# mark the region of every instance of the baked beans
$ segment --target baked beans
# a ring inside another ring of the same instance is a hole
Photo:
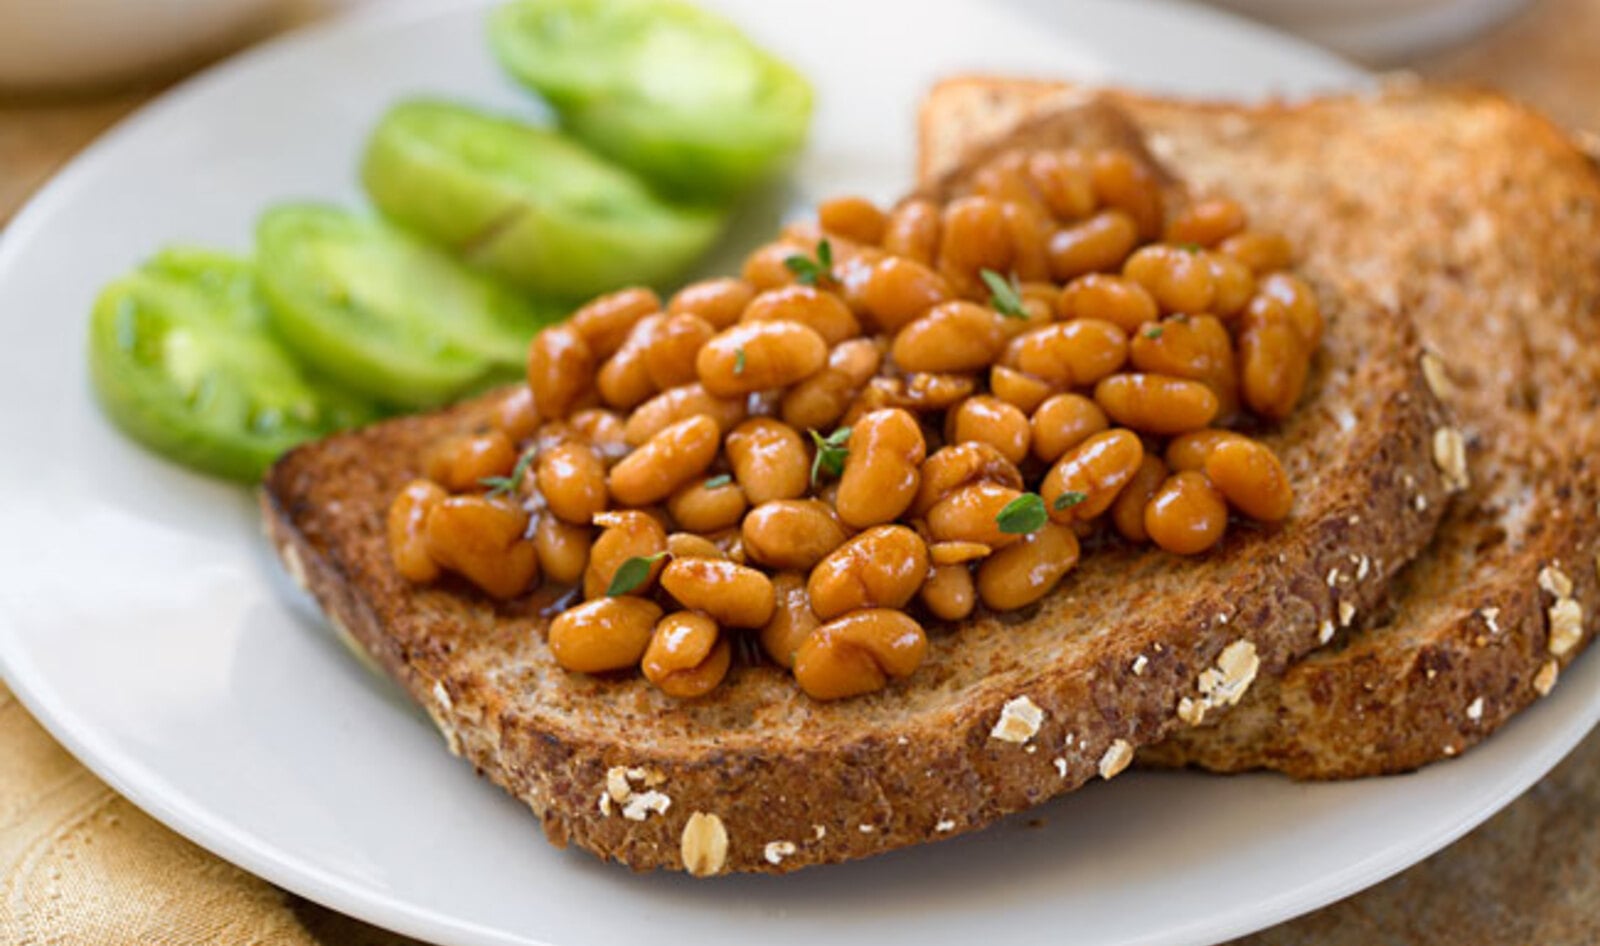
[[[1325,326],[1314,286],[1291,271],[1293,248],[1223,194],[1167,208],[1167,180],[1145,156],[1118,149],[1018,148],[992,157],[941,201],[915,196],[886,211],[859,197],[835,198],[748,256],[739,277],[693,282],[666,301],[643,287],[606,294],[539,333],[529,347],[527,383],[493,403],[484,424],[428,448],[419,478],[397,491],[386,517],[390,559],[403,579],[423,584],[451,571],[497,600],[519,598],[540,584],[580,587],[586,601],[559,613],[549,627],[550,652],[563,668],[596,674],[636,670],[668,696],[689,700],[710,693],[752,649],[735,647],[737,629],[755,630],[762,652],[818,700],[867,694],[915,671],[929,646],[918,616],[945,622],[1031,607],[1068,580],[1086,546],[1148,542],[1175,554],[1197,555],[1221,542],[1232,515],[1272,524],[1293,515],[1294,489],[1288,472],[1268,445],[1242,433],[1285,419],[1304,395]]]

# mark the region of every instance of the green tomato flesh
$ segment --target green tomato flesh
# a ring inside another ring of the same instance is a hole
[[[677,193],[724,199],[771,175],[803,145],[814,98],[809,83],[793,68],[755,45],[728,21],[678,0],[513,0],[496,10],[490,21],[491,45],[504,68],[551,103],[567,128],[588,145]]]
[[[177,461],[209,473],[243,481],[255,481],[281,453],[299,443],[375,418],[375,409],[361,399],[307,376],[271,333],[251,264],[235,257],[201,250],[171,249],[108,286],[98,298],[91,317],[89,337],[90,376],[107,416],[134,439]]]
[[[258,223],[257,238],[261,282],[277,332],[301,359],[342,384],[385,403],[408,408],[430,408],[522,374],[528,342],[540,326],[560,317],[565,312],[531,303],[492,280],[471,272],[448,255],[384,222],[328,206],[287,205],[269,210]]]
[[[629,284],[665,285],[703,253],[719,232],[724,215],[716,211],[673,204],[660,199],[637,177],[552,131],[448,103],[414,100],[397,105],[386,114],[369,140],[362,174],[370,198],[389,218],[452,249],[473,264],[536,293],[579,300]]]

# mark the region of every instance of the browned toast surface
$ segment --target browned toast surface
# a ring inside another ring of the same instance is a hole
[[[641,679],[600,680],[559,670],[548,651],[536,601],[496,606],[451,584],[415,588],[390,565],[383,530],[388,501],[419,472],[427,444],[484,423],[492,398],[331,438],[289,453],[268,475],[263,501],[272,541],[328,613],[427,708],[453,748],[536,810],[549,837],[640,868],[779,871],[856,857],[966,831],[1123,768],[1136,749],[1237,701],[1259,675],[1270,676],[1318,645],[1322,627],[1375,604],[1389,578],[1433,533],[1448,493],[1432,446],[1446,422],[1426,383],[1412,326],[1387,299],[1345,275],[1337,240],[1311,243],[1304,271],[1320,294],[1329,327],[1304,406],[1267,440],[1282,457],[1299,496],[1293,517],[1279,529],[1233,529],[1223,544],[1199,561],[1117,546],[1095,552],[1037,608],[933,635],[927,662],[911,679],[870,696],[833,703],[813,702],[774,666],[738,666],[712,695],[689,703],[672,700]],[[1302,231],[1339,216],[1301,194]],[[1362,575],[1330,582],[1353,558],[1369,562]]]
[[[1405,770],[1462,752],[1554,685],[1561,668],[1587,644],[1600,596],[1594,450],[1600,441],[1600,357],[1587,341],[1600,323],[1600,183],[1586,159],[1548,122],[1496,96],[1464,92],[1390,90],[1377,102],[1341,98],[1297,108],[1206,107],[1117,96],[1164,157],[1181,165],[1200,187],[1213,180],[1264,214],[1288,191],[1314,193],[1371,223],[1350,236],[1386,241],[1398,265],[1361,272],[1408,313],[1435,355],[1434,380],[1468,436],[1474,486],[1457,500],[1429,551],[1397,577],[1385,605],[1347,638],[1256,687],[1236,711],[1145,751],[1144,761],[1236,770],[1268,766],[1301,777],[1343,777]],[[1076,93],[1049,83],[972,78],[944,83],[929,96],[923,112],[921,173],[929,180],[982,141]]]

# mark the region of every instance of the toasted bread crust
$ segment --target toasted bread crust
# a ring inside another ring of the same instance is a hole
[[[1198,106],[1121,96],[1115,97],[1168,151],[1217,153],[1231,140],[1258,152],[1285,156],[1324,141],[1319,164],[1306,164],[1306,190],[1347,191],[1338,180],[1315,181],[1319,166],[1332,179],[1354,159],[1370,175],[1352,201],[1392,199],[1396,187],[1427,177],[1439,183],[1402,207],[1419,233],[1437,243],[1404,247],[1419,263],[1421,288],[1396,285],[1447,381],[1447,398],[1469,437],[1475,489],[1457,502],[1429,551],[1397,579],[1384,614],[1363,623],[1337,649],[1316,654],[1256,688],[1235,712],[1141,752],[1141,762],[1229,771],[1271,767],[1301,778],[1336,778],[1404,771],[1462,752],[1537,698],[1591,639],[1600,597],[1594,453],[1600,360],[1590,345],[1600,293],[1600,185],[1590,161],[1549,122],[1497,96],[1484,93],[1390,90],[1383,95],[1388,121],[1374,121],[1358,102],[1337,100],[1303,108]],[[970,78],[941,84],[924,103],[922,174],[931,180],[976,140],[1080,94],[1051,83]],[[1550,649],[1553,595],[1538,584],[1546,567],[1570,577],[1582,636],[1557,656]]]
[[[383,518],[391,497],[419,471],[428,443],[484,424],[494,397],[337,436],[289,453],[268,475],[262,502],[273,544],[326,611],[428,710],[454,749],[540,814],[547,836],[638,868],[784,872],[812,864],[850,859],[971,830],[1124,767],[1135,750],[1208,713],[1222,713],[1260,675],[1271,676],[1319,644],[1319,628],[1345,611],[1372,608],[1390,577],[1432,535],[1448,494],[1430,446],[1446,422],[1420,367],[1421,349],[1407,320],[1356,281],[1335,279],[1336,253],[1308,260],[1307,274],[1322,296],[1329,329],[1304,407],[1268,440],[1283,458],[1299,497],[1292,520],[1278,529],[1237,529],[1202,561],[1181,561],[1158,551],[1112,546],[1094,553],[1038,609],[933,635],[927,662],[910,680],[868,697],[834,703],[812,702],[773,666],[739,666],[713,695],[686,704],[667,698],[641,679],[599,680],[559,670],[543,643],[544,622],[527,601],[498,607],[450,582],[418,588],[401,579],[388,560]],[[1327,579],[1355,556],[1372,563],[1361,578]]]

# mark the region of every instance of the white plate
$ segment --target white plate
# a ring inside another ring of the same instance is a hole
[[[1246,932],[1346,895],[1436,850],[1524,790],[1576,743],[1600,710],[1600,663],[1588,660],[1547,699],[1478,752],[1412,777],[1339,785],[1296,785],[1279,779],[1130,775],[1041,809],[1042,828],[1018,819],[971,838],[787,878],[734,878],[699,884],[674,876],[638,876],[544,844],[533,817],[446,752],[428,722],[339,648],[308,603],[287,589],[259,536],[251,496],[156,460],[116,435],[94,412],[84,375],[83,324],[97,286],[172,239],[247,248],[252,217],[270,201],[308,195],[355,201],[354,162],[365,130],[387,102],[407,91],[445,92],[518,110],[532,107],[494,67],[483,45],[480,8],[396,7],[270,46],[193,82],[106,137],[57,179],[11,227],[0,250],[0,393],[6,442],[0,468],[0,661],[17,696],[86,764],[155,817],[247,870],[337,909],[426,939],[462,944],[634,944],[648,937],[707,943],[965,943],[996,936],[1009,942],[1200,943]],[[1109,80],[1189,93],[1255,95],[1359,82],[1357,73],[1311,50],[1196,9],[1105,0],[1002,5],[975,0],[924,0],[914,6],[849,0],[724,0],[733,17],[815,77],[821,100],[815,136],[787,205],[843,190],[891,196],[909,175],[914,101],[936,75],[976,69]]]

